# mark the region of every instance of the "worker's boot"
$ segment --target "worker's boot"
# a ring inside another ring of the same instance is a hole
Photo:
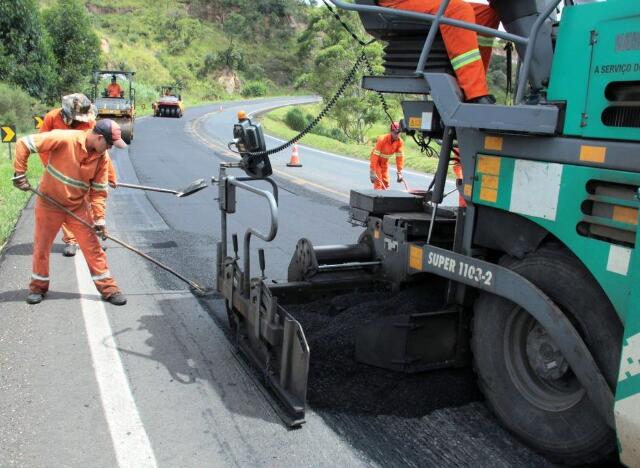
[[[44,298],[44,294],[38,293],[31,293],[26,297],[26,302],[33,305],[42,302],[43,298]]]
[[[126,298],[122,293],[118,292],[119,293],[115,293],[110,296],[106,297],[103,296],[102,299],[114,305],[119,306],[125,305],[127,303],[127,299]]]
[[[487,104],[491,105],[496,104],[496,100],[494,96],[490,94],[489,95],[481,96],[468,100],[467,103],[482,104]]]
[[[75,256],[77,251],[78,245],[76,244],[65,244],[65,246],[62,255],[66,257],[71,257]]]

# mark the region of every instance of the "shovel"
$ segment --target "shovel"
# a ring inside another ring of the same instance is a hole
[[[175,276],[189,285],[196,296],[206,296],[210,291],[185,277],[174,270],[121,240],[105,233],[101,237],[111,240],[125,248],[132,251],[137,254]],[[95,230],[95,226],[91,225],[51,197],[42,193],[33,187],[29,187],[29,190],[52,205],[62,210],[90,229]]]
[[[182,190],[174,190],[162,188],[139,185],[119,182],[117,182],[116,186],[143,190],[148,191],[160,192],[165,193],[170,193],[175,195],[179,198],[185,197],[193,194],[207,187],[207,185],[204,179],[197,179],[190,184]]]

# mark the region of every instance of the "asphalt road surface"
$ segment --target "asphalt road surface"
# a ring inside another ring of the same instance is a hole
[[[71,259],[61,257],[62,243],[57,240],[51,259],[51,290],[43,304],[29,307],[24,301],[31,268],[33,203],[26,208],[0,259],[0,467],[282,466],[544,466],[548,463],[502,429],[483,404],[471,370],[438,371],[412,378],[354,364],[348,342],[331,333],[349,332],[357,322],[358,316],[341,316],[340,321],[307,316],[300,319],[310,327],[312,365],[307,422],[298,430],[288,430],[236,353],[228,335],[223,304],[214,297],[204,300],[195,298],[183,283],[114,243],[108,242],[109,268],[130,301],[125,307],[114,307],[99,300],[81,255]],[[236,111],[258,112],[266,108],[309,100],[305,98],[280,98],[189,109],[183,119],[147,118],[137,120],[134,144],[113,154],[120,181],[180,189],[195,179],[216,176],[219,162],[234,160],[226,148]],[[303,168],[287,168],[288,151],[272,159],[280,192],[278,237],[270,244],[255,240],[254,247],[265,247],[268,277],[282,279],[297,240],[305,236],[317,244],[355,243],[360,230],[346,223],[349,188],[369,187],[366,163],[302,147],[300,152]],[[212,286],[219,226],[216,186],[186,198],[119,188],[110,193],[107,222],[110,233],[166,263],[203,286]],[[267,228],[269,221],[264,201],[239,191],[238,212],[230,217],[229,232],[242,236],[248,227]],[[430,177],[409,173],[411,188],[426,187]]]

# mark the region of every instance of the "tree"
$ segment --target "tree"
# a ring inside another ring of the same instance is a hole
[[[100,59],[100,41],[93,29],[91,18],[79,0],[56,0],[53,6],[43,12],[44,23],[51,41],[52,50],[55,57],[57,78],[56,83],[56,94],[61,95],[76,92],[89,80],[92,71],[99,67]]]
[[[43,33],[42,23],[38,13],[38,3],[34,0],[0,0],[0,65],[0,80],[17,84],[29,94],[42,100],[51,100],[54,94],[54,61],[47,35]]]
[[[238,13],[232,12],[227,16],[223,26],[223,30],[229,40],[229,44],[226,50],[220,54],[220,61],[227,67],[233,70],[241,69],[243,64],[243,55],[236,45],[234,40],[241,38],[244,32],[244,28],[246,21],[244,17]]]
[[[326,100],[334,95],[359,57],[363,49],[339,23],[325,9],[318,9],[311,14],[310,23],[299,39],[298,58],[304,69],[312,71],[297,80],[309,86]],[[359,86],[362,75],[368,73],[365,67],[361,67],[352,83],[346,90],[342,98],[337,101],[331,115],[336,119],[341,130],[351,139],[361,143],[365,142],[367,132],[375,123],[383,118],[383,111],[377,94],[364,90]],[[370,62],[374,68],[374,73],[381,73],[382,49],[381,44],[375,43],[365,49]],[[354,15],[344,15],[343,18],[354,32],[361,37],[367,37],[361,24]]]

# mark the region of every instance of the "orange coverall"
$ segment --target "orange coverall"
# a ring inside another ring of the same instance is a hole
[[[469,30],[441,24],[440,30],[453,68],[456,74],[458,82],[464,93],[466,101],[490,94],[486,78],[486,74],[491,58],[493,38],[477,34]],[[468,2],[461,0],[451,0],[445,11],[445,16],[447,17],[493,28],[497,28],[500,22],[498,14],[490,5]],[[436,14],[441,4],[441,0],[379,0],[380,6],[431,14]]]
[[[42,126],[39,130],[40,133],[48,132],[52,130],[91,130],[95,125],[95,121],[85,122],[73,121],[70,127],[65,123],[62,116],[62,108],[52,110],[45,115]],[[111,186],[115,186],[117,182],[116,175],[112,160],[107,152],[105,155],[108,161],[108,182]],[[62,226],[63,235],[62,239],[65,244],[77,244],[77,240],[65,222]],[[44,152],[39,154],[42,163],[45,167],[48,162],[49,156],[48,152]]]
[[[16,145],[16,156],[14,162],[14,171],[22,173],[27,171],[28,159],[31,153],[49,152],[49,159],[39,187],[40,191],[54,199],[91,225],[94,220],[104,220],[108,178],[108,164],[104,154],[89,153],[86,147],[86,136],[91,131],[55,130],[50,132],[30,135],[19,139]],[[32,293],[45,294],[49,288],[49,257],[52,244],[63,222],[67,223],[76,235],[81,249],[86,260],[95,285],[105,299],[120,291],[109,271],[106,256],[94,231],[39,197],[35,205],[35,225],[32,278],[29,288]],[[90,208],[87,203],[87,196],[90,201]]]
[[[383,136],[378,137],[376,144],[370,156],[370,171],[372,175],[375,174],[376,178],[373,189],[382,190],[390,188],[389,172],[388,167],[388,162],[389,158],[395,156],[396,162],[396,167],[398,172],[402,171],[404,167],[404,157],[403,152],[404,142],[399,138],[394,141],[390,133]]]
[[[121,86],[117,83],[110,83],[107,87],[107,96],[113,98],[120,98],[123,90]]]

